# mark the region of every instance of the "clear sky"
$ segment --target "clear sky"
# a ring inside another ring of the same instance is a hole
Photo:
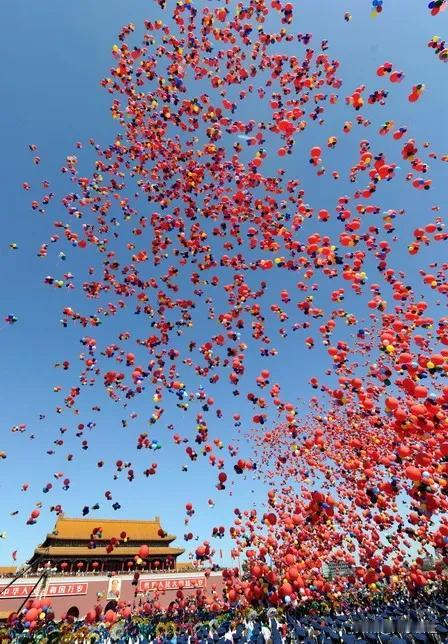
[[[108,400],[101,383],[82,393],[79,418],[64,408],[62,415],[54,410],[63,403],[63,395],[53,392],[53,387],[76,385],[82,330],[78,327],[63,328],[59,322],[64,305],[91,310],[80,290],[53,289],[43,284],[46,274],[60,278],[66,270],[81,276],[93,256],[72,253],[65,262],[57,257],[61,247],[50,248],[47,259],[37,258],[40,245],[56,232],[52,223],[66,214],[58,201],[72,186],[59,172],[67,154],[75,153],[76,140],[86,145],[91,136],[103,147],[113,141],[116,125],[109,113],[110,97],[98,84],[112,65],[111,49],[122,25],[133,21],[139,29],[144,19],[155,19],[163,14],[155,3],[141,0],[78,0],[73,2],[23,0],[0,4],[2,74],[0,88],[2,127],[0,170],[3,197],[0,260],[1,299],[0,316],[17,315],[17,325],[0,327],[2,405],[0,447],[8,456],[0,464],[0,532],[7,531],[7,538],[0,541],[0,564],[11,564],[11,551],[18,550],[18,561],[25,561],[56,520],[48,506],[61,503],[67,516],[79,516],[84,505],[100,504],[99,517],[145,518],[160,515],[165,529],[177,535],[181,546],[183,533],[191,531],[201,539],[210,539],[212,526],[229,525],[234,507],[248,507],[264,498],[260,483],[240,477],[223,492],[216,489],[217,473],[202,457],[195,463],[188,462],[182,447],[174,446],[168,426],[171,422],[182,436],[194,437],[196,408],[190,413],[181,412],[166,398],[164,416],[154,429],[147,424],[154,407],[150,390],[125,408]],[[330,171],[351,167],[360,138],[375,140],[375,150],[389,153],[399,163],[399,148],[389,138],[379,139],[377,132],[384,121],[394,119],[396,126],[407,125],[410,137],[429,142],[436,153],[448,153],[445,118],[448,96],[447,69],[425,45],[433,35],[448,35],[448,11],[432,19],[423,0],[384,0],[384,14],[372,20],[369,0],[303,0],[297,6],[294,30],[313,33],[316,49],[321,40],[329,39],[329,55],[341,61],[341,76],[344,80],[339,105],[325,113],[326,125],[310,127],[295,155],[283,166],[303,180],[307,201],[317,208],[334,208],[337,197],[353,190],[346,179],[334,183]],[[231,388],[223,385],[210,392],[224,411],[224,420],[208,415],[210,435],[241,446],[241,453],[251,455],[243,435],[233,426],[232,413],[241,413],[244,427],[249,427],[251,414],[244,397],[253,387],[253,378],[265,367],[283,383],[284,398],[308,400],[310,375],[326,368],[326,356],[318,348],[311,354],[305,348],[303,331],[275,343],[279,350],[278,358],[267,363],[249,351],[247,381],[238,400],[232,396]],[[430,261],[430,254],[424,250],[410,267],[406,248],[415,226],[432,220],[431,205],[445,204],[448,166],[437,161],[432,168],[433,187],[429,195],[414,190],[402,180],[390,182],[373,201],[384,209],[406,207],[410,216],[395,260],[414,275],[422,262]],[[347,110],[343,98],[364,82],[370,91],[384,86],[390,92],[386,107],[373,106],[361,111],[374,124],[368,129],[357,128],[332,154],[326,154],[327,176],[320,180],[309,166],[306,153],[311,145],[323,145],[332,133],[343,139],[342,123],[356,114]],[[95,335],[102,344],[114,341],[119,330],[130,329],[138,338],[142,322],[129,310],[118,320],[107,320]],[[43,178],[48,179],[58,198],[44,216],[29,208]],[[407,75],[402,85],[394,86],[374,75],[377,67],[387,59]],[[163,446],[156,454],[135,449],[138,434],[147,431]],[[130,484],[125,475],[113,482],[115,460],[132,461],[137,478]],[[95,421],[96,428],[82,437],[89,440],[89,450],[81,451],[75,425]],[[412,85],[424,82],[427,90],[419,102],[411,106],[406,97]],[[44,505],[37,525],[27,526],[25,522],[38,500]],[[184,528],[185,502],[193,502],[197,512],[188,529]],[[146,479],[140,473],[156,460],[160,464],[157,476]],[[229,539],[212,541],[228,562]],[[35,168],[28,144],[37,143],[42,162]],[[103,494],[109,489],[122,508],[115,513]],[[343,305],[361,315],[366,314],[350,296]],[[55,363],[68,359],[74,367],[67,373],[53,367]],[[255,100],[246,102],[247,117],[262,110]],[[67,492],[53,474],[60,472],[72,482]],[[91,151],[79,153],[84,168],[91,168]],[[284,284],[275,276],[270,287],[277,297]],[[67,427],[62,448],[55,445],[61,426]],[[13,425],[26,424],[26,432],[10,432]],[[268,160],[274,169],[279,159],[273,151]],[[33,186],[29,193],[20,188],[25,180]],[[199,381],[188,381],[189,391],[195,391]],[[54,484],[51,493],[42,493],[47,482]],[[344,22],[344,11],[352,13],[352,22]],[[321,283],[323,292],[337,286]],[[104,469],[95,467],[98,460],[105,460]],[[206,502],[211,498],[217,503],[211,510]],[[91,410],[96,404],[102,408],[100,414]],[[24,483],[30,484],[27,493],[20,490]],[[123,430],[121,419],[128,419],[128,427]],[[189,472],[182,472],[182,464],[188,463]],[[67,453],[74,453],[73,461],[67,462]],[[8,248],[15,241],[18,250]],[[132,411],[139,417],[129,420]]]

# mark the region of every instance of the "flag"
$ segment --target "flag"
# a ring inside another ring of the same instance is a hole
[[[17,557],[17,550],[16,550],[12,552],[12,557],[13,561],[16,561]]]

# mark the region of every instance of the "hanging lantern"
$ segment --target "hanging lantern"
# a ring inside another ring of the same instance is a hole
[[[81,561],[76,564],[77,569],[80,570],[84,568],[84,562],[81,562]]]
[[[132,561],[128,561],[127,564],[128,569],[132,568],[134,564],[134,562]]]
[[[61,570],[66,570],[69,566],[70,565],[66,562],[62,562],[60,565]]]
[[[100,562],[95,561],[93,562],[92,562],[91,566],[94,570],[98,569],[100,564],[98,563]]]

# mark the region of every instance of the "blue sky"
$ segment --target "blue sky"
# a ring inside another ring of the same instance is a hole
[[[103,147],[113,140],[117,125],[109,115],[110,97],[98,84],[112,66],[111,49],[122,24],[158,18],[162,13],[154,2],[106,0],[67,2],[22,0],[0,5],[2,76],[0,94],[3,116],[1,165],[3,234],[0,251],[1,319],[10,313],[18,317],[17,324],[0,329],[2,418],[0,448],[9,454],[0,464],[1,531],[7,531],[8,539],[0,541],[0,564],[10,564],[10,553],[17,549],[22,562],[53,527],[54,517],[47,507],[61,502],[68,517],[79,515],[83,506],[100,502],[99,517],[143,518],[160,515],[166,529],[180,537],[191,529],[201,540],[210,538],[212,526],[229,525],[234,507],[247,507],[263,499],[262,485],[248,478],[220,493],[215,488],[218,473],[202,457],[184,473],[180,470],[187,461],[182,448],[174,446],[167,425],[173,422],[180,435],[194,437],[196,409],[187,415],[165,401],[167,411],[153,433],[147,422],[154,408],[150,391],[124,409],[108,400],[101,383],[82,393],[79,419],[65,409],[61,415],[54,412],[62,400],[52,387],[76,385],[82,330],[78,327],[64,329],[59,323],[62,307],[75,304],[86,311],[90,306],[78,291],[48,288],[43,282],[45,275],[61,276],[67,270],[82,276],[87,263],[96,259],[55,245],[44,260],[37,257],[38,247],[54,233],[53,220],[65,218],[59,200],[71,187],[59,171],[67,154],[75,153],[75,141],[82,141],[81,167],[89,169],[92,157],[86,141],[92,136]],[[337,197],[353,190],[347,180],[332,181],[331,170],[348,168],[354,161],[360,138],[370,138],[374,150],[389,153],[399,162],[399,146],[376,134],[383,121],[394,118],[396,126],[408,125],[409,134],[420,142],[429,141],[435,153],[448,153],[445,115],[448,92],[445,67],[425,44],[434,35],[446,35],[448,11],[432,19],[423,1],[386,0],[383,14],[372,20],[368,0],[303,0],[297,8],[294,30],[313,33],[316,49],[322,39],[329,39],[329,55],[341,61],[340,75],[344,81],[339,105],[326,112],[326,125],[310,127],[286,167],[289,173],[302,179],[308,201],[314,208],[334,208]],[[304,349],[304,332],[276,342],[280,357],[267,363],[249,351],[247,382],[238,401],[232,396],[230,388],[222,384],[210,393],[225,412],[224,421],[208,414],[210,435],[241,446],[242,453],[250,455],[244,435],[234,428],[231,413],[241,413],[246,428],[252,414],[245,401],[245,393],[254,389],[253,378],[265,367],[282,383],[286,399],[309,398],[310,355],[316,374],[328,367],[325,354],[317,348],[312,355]],[[421,263],[431,261],[429,252],[423,251],[413,264],[405,251],[415,226],[432,221],[431,205],[444,204],[447,164],[432,163],[433,187],[429,193],[415,191],[401,179],[389,183],[373,200],[383,208],[407,208],[409,216],[399,231],[403,238],[394,254],[395,263],[415,275]],[[373,122],[369,129],[355,127],[351,135],[343,140],[342,123],[355,118],[355,113],[345,107],[343,98],[364,82],[370,90],[384,87],[390,91],[386,107],[372,106],[361,112]],[[320,180],[307,163],[307,151],[314,144],[323,146],[330,135],[336,134],[342,145],[325,154],[328,176]],[[139,328],[140,322],[129,310],[120,320],[107,320],[96,335],[101,343],[114,342],[119,330]],[[32,211],[29,205],[44,178],[58,197],[45,215]],[[375,76],[375,69],[387,59],[407,75],[402,85],[395,86]],[[135,451],[137,435],[148,430],[163,446],[157,454]],[[138,477],[130,484],[125,476],[113,482],[114,462],[119,458],[132,461]],[[96,421],[95,430],[86,435],[90,448],[84,453],[74,430],[78,422]],[[423,98],[413,106],[407,101],[408,88],[422,81],[427,85]],[[24,525],[37,500],[45,504],[36,526]],[[198,510],[188,529],[184,529],[184,506],[190,500]],[[159,461],[159,475],[146,479],[140,473],[154,461]],[[104,490],[110,490],[123,509],[115,513],[104,497]],[[28,146],[37,143],[42,162],[35,168]],[[72,481],[66,493],[53,475],[60,471]],[[62,449],[54,446],[60,425],[68,428]],[[273,275],[270,290],[278,295],[285,277]],[[354,297],[344,303],[362,317],[365,311]],[[249,101],[239,115],[248,117],[261,106]],[[67,358],[74,366],[68,373],[52,367]],[[139,416],[123,430],[120,422],[134,410]],[[212,542],[224,551],[224,561],[228,561],[229,540]],[[26,423],[26,433],[10,433],[11,426]],[[279,160],[273,149],[268,160],[274,170]],[[341,286],[320,283],[322,293]],[[33,185],[29,193],[20,189],[23,180]],[[68,252],[66,263],[57,258],[60,249]],[[41,491],[48,481],[54,484],[49,495]],[[343,20],[345,10],[353,14],[350,24]],[[191,379],[188,390],[195,391],[199,381]],[[31,488],[25,493],[19,490],[25,481]],[[15,252],[7,247],[14,241],[20,247]],[[214,510],[207,507],[209,497],[216,502]],[[98,460],[106,461],[102,471],[95,466]],[[101,414],[90,411],[93,405],[101,406]],[[70,464],[65,457],[69,452],[76,456]],[[50,456],[45,451],[54,448],[57,454]]]

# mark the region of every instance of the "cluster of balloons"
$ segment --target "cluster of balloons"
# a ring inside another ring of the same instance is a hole
[[[446,46],[446,42],[437,36],[433,36],[433,37],[428,43],[428,47],[434,49],[434,54],[438,56],[439,60],[443,62],[448,62],[448,47]]]
[[[173,632],[187,628],[192,634],[196,631],[198,611],[206,623],[212,625],[211,617],[216,617],[216,612],[225,609],[224,603],[220,601],[214,584],[210,584],[210,591],[207,596],[201,589],[197,589],[192,595],[179,588],[164,615],[160,601],[165,592],[155,591],[152,599],[146,598],[136,602],[117,601],[114,609],[104,607],[101,603],[103,596],[98,597],[99,602],[90,609],[81,619],[77,619],[69,612],[56,621],[49,598],[29,600],[20,613],[12,613],[5,624],[6,628],[1,630],[1,635],[19,641],[31,638],[37,641],[51,639],[66,641],[74,641],[94,639],[101,641],[135,638],[145,638],[150,642],[158,640],[158,635],[171,625]]]
[[[39,509],[36,509],[32,510],[28,519],[27,522],[28,525],[34,525],[37,521],[40,515],[40,511]]]
[[[375,16],[383,11],[383,0],[372,0],[372,15]]]
[[[161,425],[165,410],[172,401],[180,413],[194,413],[194,433],[172,435],[188,463],[202,459],[214,469],[217,491],[224,493],[255,475],[267,488],[263,510],[234,508],[232,557],[247,559],[247,575],[229,569],[226,574],[228,601],[277,604],[317,599],[383,583],[420,587],[436,578],[442,567],[426,573],[422,561],[434,548],[448,564],[448,444],[445,437],[448,420],[448,318],[436,308],[448,291],[445,262],[438,259],[440,243],[448,239],[438,207],[428,203],[422,225],[414,228],[410,213],[395,208],[383,209],[390,181],[401,190],[431,190],[431,164],[447,161],[414,136],[403,142],[408,128],[382,119],[379,136],[389,137],[387,156],[376,131],[361,109],[373,116],[386,105],[389,91],[362,84],[344,98],[349,120],[331,119],[342,94],[341,64],[328,53],[328,41],[310,44],[313,35],[292,32],[293,6],[256,0],[234,9],[178,1],[170,14],[163,1],[164,20],[146,20],[142,39],[136,41],[136,25],[125,25],[112,51],[113,67],[101,83],[112,99],[111,111],[119,132],[105,148],[90,140],[95,159],[93,171],[80,173],[78,156],[68,155],[62,171],[70,180],[70,190],[61,200],[67,214],[54,225],[60,233],[40,247],[64,246],[64,263],[76,254],[86,270],[82,277],[45,278],[47,285],[82,289],[90,312],[64,307],[61,324],[81,327],[80,368],[59,407],[78,413],[83,389],[96,385],[124,408],[135,396],[152,394],[151,430]],[[257,362],[278,359],[283,341],[290,342],[294,331],[308,351],[322,352],[322,369],[317,359],[302,363],[310,373],[311,397],[306,412],[290,393],[290,375],[276,376]],[[347,176],[347,191],[320,208],[316,194],[305,197],[310,168],[315,181],[324,181],[340,137],[355,138],[357,128],[363,128],[347,169],[342,161],[331,177]],[[388,80],[407,111],[422,96],[424,84],[416,84],[407,98],[399,83],[404,75],[387,62],[379,66],[377,76]],[[249,457],[242,457],[227,423],[240,430],[243,394],[252,419],[244,431]],[[344,563],[349,573],[329,581],[321,566],[327,560]],[[205,540],[193,553],[198,561],[211,561],[215,549]],[[159,441],[141,433],[135,448],[160,451]],[[105,343],[96,328],[113,315],[118,319]],[[124,310],[131,310],[137,323],[114,334]],[[81,451],[89,448],[82,422],[75,428]],[[130,482],[139,474],[121,459],[116,472],[126,471]],[[228,394],[220,408],[212,394],[216,384]],[[332,134],[321,139],[318,128],[331,120]],[[247,109],[250,99],[261,105],[259,114]],[[36,207],[46,207],[53,197],[46,193]],[[138,559],[148,558],[149,546],[140,546]],[[446,3],[431,3],[431,10],[442,10]],[[142,336],[137,337],[138,320],[144,320]],[[382,11],[382,1],[374,0],[375,13]],[[142,474],[155,475],[156,462]],[[187,516],[194,515],[193,503],[186,504]],[[430,246],[431,261],[420,251]],[[222,538],[221,525],[211,537]],[[62,368],[75,372],[68,359]]]
[[[19,623],[31,633],[45,626],[45,624],[53,620],[54,616],[50,599],[46,598],[40,599],[31,599],[27,601],[20,613],[13,613],[9,616],[8,621],[9,626],[13,628]]]
[[[435,16],[436,15],[441,12],[446,10],[448,6],[447,0],[432,0],[428,5],[429,10],[430,8],[431,15]]]

